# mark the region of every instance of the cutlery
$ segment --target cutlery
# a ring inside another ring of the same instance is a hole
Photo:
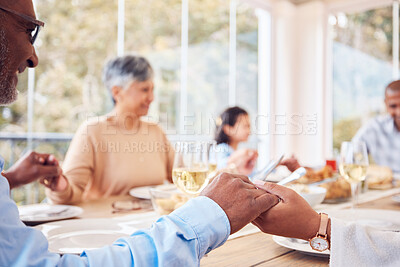
[[[283,185],[298,179],[306,174],[306,169],[303,167],[297,168],[294,172],[284,179],[282,181],[278,182],[279,185]]]
[[[63,209],[62,209],[58,211],[53,212],[49,212],[45,213],[44,214],[50,217],[55,216],[57,216],[63,213],[69,209],[68,207]]]
[[[254,175],[251,180],[253,181],[256,180],[266,181],[267,177],[279,164],[282,160],[284,156],[283,154],[277,159],[279,160],[272,160],[268,163],[266,167],[265,167]]]

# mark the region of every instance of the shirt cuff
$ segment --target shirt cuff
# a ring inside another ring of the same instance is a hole
[[[225,243],[230,234],[230,224],[227,216],[221,207],[215,202],[207,197],[201,196],[190,200],[185,206],[184,206],[170,214],[170,216],[176,216],[180,218],[190,226],[194,231],[199,242],[199,259],[203,257],[207,253]]]

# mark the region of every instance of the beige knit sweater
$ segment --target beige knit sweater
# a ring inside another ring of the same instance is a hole
[[[112,116],[94,118],[80,126],[71,143],[63,164],[63,171],[70,184],[64,192],[53,192],[47,189],[46,193],[53,203],[65,203],[69,204],[78,203],[86,200],[106,197],[114,195],[127,194],[130,189],[135,187],[161,184],[166,180],[171,181],[174,151],[164,133],[157,125],[141,121],[136,130],[127,130]]]

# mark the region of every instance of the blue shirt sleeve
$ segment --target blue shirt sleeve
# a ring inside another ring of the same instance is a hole
[[[9,186],[5,178],[0,176],[0,266],[157,266],[198,266],[202,257],[211,250],[223,244],[227,239],[230,233],[230,224],[224,211],[212,200],[206,197],[197,197],[169,215],[161,217],[150,229],[142,230],[133,233],[131,237],[118,239],[113,245],[94,250],[85,251],[80,257],[75,255],[67,255],[62,256],[48,252],[48,242],[41,232],[33,228],[27,227],[20,221],[17,206],[9,197]]]
[[[112,246],[108,246],[98,250],[92,250],[84,252],[82,256],[87,257],[90,266],[109,266],[113,265],[118,266],[198,266],[202,257],[211,250],[223,244],[230,234],[230,225],[226,215],[222,209],[213,201],[206,197],[199,197],[189,201],[187,204],[167,216],[162,217],[149,229],[137,231],[129,238],[122,238],[118,240]]]

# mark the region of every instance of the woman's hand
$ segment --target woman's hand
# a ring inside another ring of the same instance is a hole
[[[42,184],[53,191],[60,192],[64,191],[67,187],[68,185],[68,181],[65,176],[61,173],[60,175],[51,177],[44,177],[40,179],[40,183]],[[59,167],[59,163],[55,158],[55,157],[51,155],[48,159],[46,163],[49,165],[55,166]]]
[[[6,171],[3,172],[4,177],[6,177],[9,182],[11,189],[16,187],[30,183],[36,180],[45,178],[46,177],[57,177],[61,175],[62,171],[58,164],[58,162],[53,155],[48,154],[44,154],[33,152],[31,152],[26,154],[21,158],[11,167]]]
[[[294,191],[286,187],[271,183],[265,183],[261,181],[255,181],[254,184],[259,188],[277,196],[281,199],[280,203],[275,206],[268,211],[263,213],[256,219],[252,223],[258,227],[262,231],[266,233],[288,237],[297,238],[308,240],[316,235],[318,231],[320,222],[320,215],[315,211],[311,207],[304,199]]]

